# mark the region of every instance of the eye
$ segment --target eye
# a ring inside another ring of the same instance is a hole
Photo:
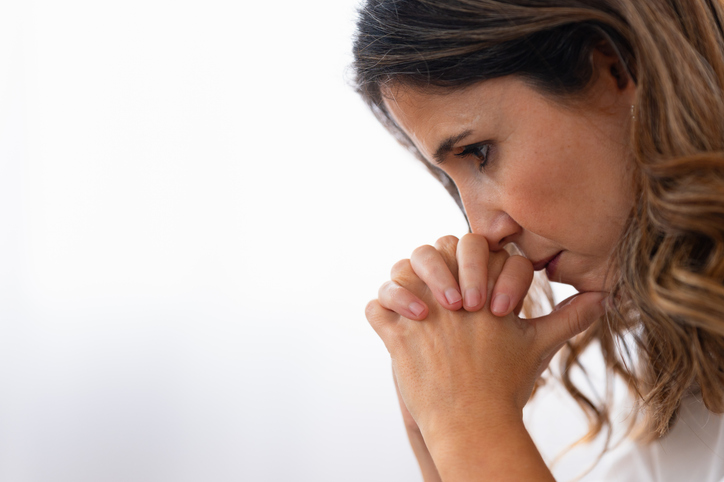
[[[455,155],[458,157],[467,157],[471,156],[476,159],[479,163],[479,170],[483,171],[488,162],[488,155],[490,146],[489,144],[481,143],[482,144],[477,144],[465,146],[462,152]]]

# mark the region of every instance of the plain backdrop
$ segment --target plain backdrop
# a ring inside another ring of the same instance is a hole
[[[350,86],[351,43],[356,0],[292,1],[169,0],[81,1],[6,0],[0,4],[0,479],[4,482],[209,481],[415,481],[421,479],[399,416],[386,349],[365,321],[363,310],[396,261],[443,235],[467,232],[463,217],[441,186],[379,126]],[[541,448],[548,457],[583,432],[576,406],[550,389],[530,430],[556,440]],[[564,462],[557,473],[569,476],[586,467],[589,454]]]

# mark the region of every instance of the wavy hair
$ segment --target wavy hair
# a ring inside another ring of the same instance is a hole
[[[583,334],[567,343],[560,358],[563,384],[589,417],[590,439],[609,427],[608,408],[611,400],[595,401],[584,395],[570,379],[570,368],[577,366],[583,349],[598,341],[608,372],[620,376],[637,396],[640,434],[649,439],[664,435],[674,424],[682,399],[689,394],[699,395],[710,412],[724,413],[724,34],[722,30],[724,8],[718,0],[368,0],[360,12],[354,46],[356,87],[382,124],[426,165],[462,207],[455,185],[439,168],[428,163],[390,117],[383,104],[384,84],[393,83],[423,89],[457,89],[497,77],[516,74],[541,92],[563,102],[582,96],[593,81],[592,50],[604,44],[612,48],[636,86],[635,120],[631,128],[631,144],[636,165],[636,202],[610,264],[616,280],[611,292],[611,307],[606,316]]]

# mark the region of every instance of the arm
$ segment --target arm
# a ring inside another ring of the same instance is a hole
[[[446,434],[430,436],[430,449],[442,476],[441,480],[461,482],[468,481],[554,481],[553,477],[525,428],[520,417],[516,416],[504,421],[480,422],[471,427],[459,430],[451,430]]]
[[[419,427],[407,409],[401,396],[393,370],[393,378],[403,419],[410,444],[420,467],[424,482],[441,482],[441,479],[431,455],[426,445]]]

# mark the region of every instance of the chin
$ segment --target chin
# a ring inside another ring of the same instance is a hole
[[[606,280],[605,277],[594,277],[581,280],[569,282],[563,278],[560,282],[564,284],[567,284],[573,287],[579,292],[600,292],[602,291],[609,292],[612,285],[611,280]]]
[[[592,292],[609,291],[614,283],[610,276],[607,280],[606,276],[595,273],[574,274],[566,271],[565,269],[561,269],[552,276],[548,276],[549,281],[571,286],[579,292]]]
[[[571,286],[579,292],[599,292],[603,291],[608,292],[613,287],[614,281],[613,271],[607,262],[585,263],[580,263],[580,260],[568,258],[565,250],[561,255],[555,258],[546,266],[545,271],[547,277],[549,281],[563,284]]]

